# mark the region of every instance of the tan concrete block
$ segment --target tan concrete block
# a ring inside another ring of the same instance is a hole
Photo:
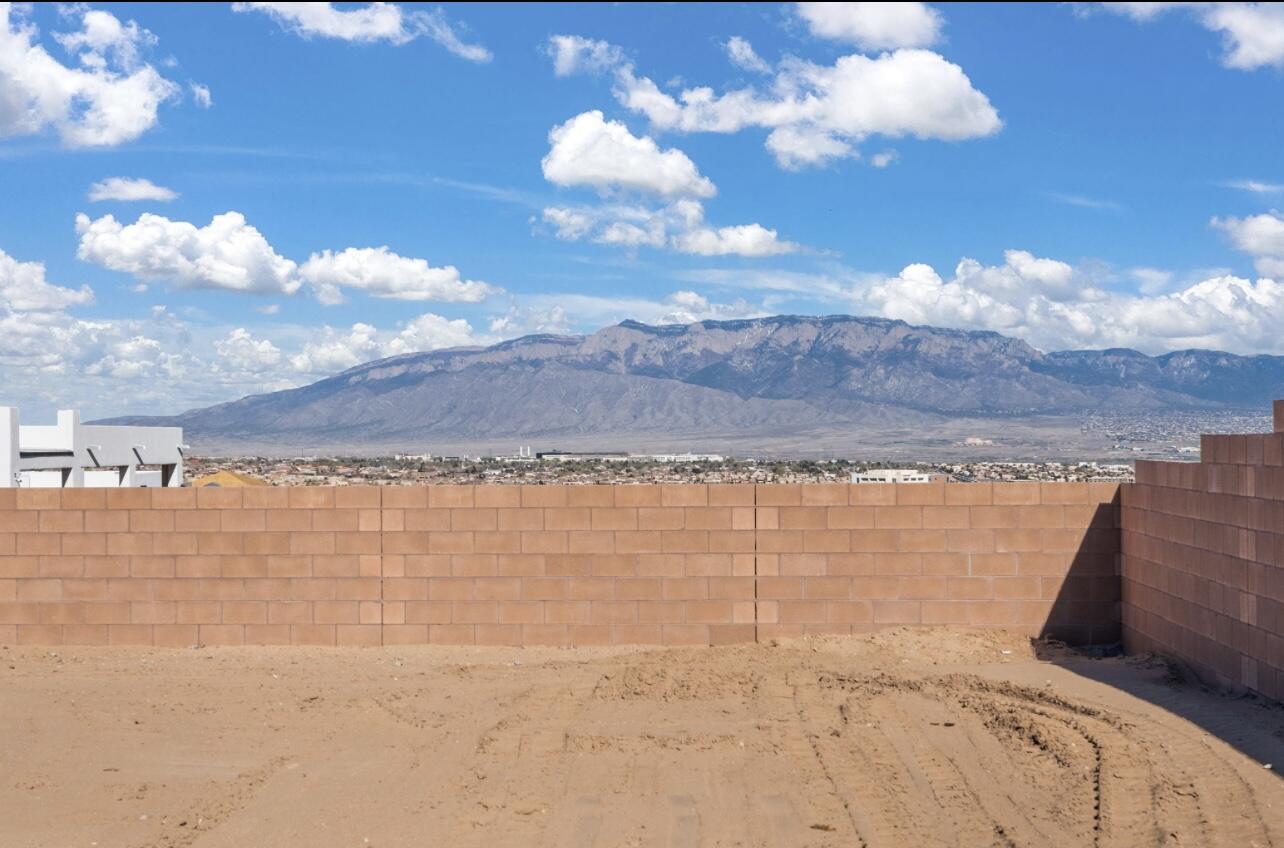
[[[826,526],[830,529],[872,529],[874,525],[874,507],[868,506],[834,506],[827,508]]]
[[[757,598],[767,600],[798,599],[804,598],[804,578],[791,576],[777,576],[775,577],[759,577],[757,583]]]
[[[981,529],[983,530],[947,530],[947,544],[948,552],[959,553],[986,553],[994,551],[994,530]]]
[[[352,625],[360,623],[359,604],[355,601],[318,601],[313,603],[313,623],[318,624]]]
[[[1017,555],[1012,553],[976,553],[971,556],[971,575],[979,576],[1017,575]]]
[[[822,484],[802,484],[801,489],[801,504],[805,507],[821,507],[844,506],[848,504],[848,494],[849,484],[843,483],[824,483]]]
[[[544,510],[544,529],[552,531],[586,531],[591,529],[591,509],[587,507],[553,507]]]
[[[994,598],[994,578],[988,577],[948,577],[947,582],[947,598],[951,600],[988,600]]]
[[[757,484],[755,495],[755,505],[762,507],[794,507],[802,505],[802,487],[798,484]]]
[[[755,503],[755,493],[753,484],[710,484],[708,488],[708,505],[716,507],[752,507]]]
[[[639,601],[638,606],[638,623],[645,625],[657,625],[681,623],[685,621],[686,601]]]
[[[533,554],[567,554],[568,546],[567,532],[563,531],[545,531],[529,531],[522,534],[522,552]],[[617,537],[617,550],[619,549]]]
[[[57,555],[61,553],[61,535],[54,533],[38,533],[16,533],[14,550],[15,554],[24,556]],[[145,536],[146,541],[150,546],[151,536]]]
[[[677,646],[684,645],[688,646],[703,645],[708,645],[710,641],[709,633],[710,629],[708,625],[678,624],[667,624],[662,626],[662,641],[663,645]]]
[[[84,532],[84,512],[75,510],[60,510],[56,511],[42,511],[38,512],[39,532],[44,533],[79,533]]]
[[[62,644],[69,645],[102,646],[108,644],[108,626],[101,624],[67,624],[62,627]]]
[[[1088,501],[1089,490],[1087,482],[1042,482],[1040,486],[1041,504],[1082,504]]]
[[[525,508],[556,508],[568,506],[567,485],[521,485],[521,506]]]
[[[979,627],[1010,627],[1016,625],[1018,621],[1020,608],[1017,602],[1011,601],[993,601],[989,602],[973,602],[968,604],[968,625]]]
[[[311,558],[306,556],[268,556],[268,577],[307,577],[311,575]]]
[[[828,529],[828,510],[824,507],[812,506],[810,507],[785,507],[779,508],[779,528],[786,530]]]
[[[268,624],[268,602],[260,601],[230,601],[222,603],[222,624]]]
[[[260,487],[247,487],[242,490],[242,507],[246,509],[257,509],[272,510],[289,508],[289,491],[288,487],[262,486]],[[355,489],[360,489],[366,487],[349,487]]]
[[[917,506],[898,506],[875,507],[874,524],[875,529],[922,529],[922,508]]]
[[[994,503],[993,483],[985,482],[961,483],[947,482],[944,487],[944,504],[954,506],[986,506]]]
[[[925,553],[931,552],[935,553],[944,552],[947,547],[946,530],[928,530],[904,530],[897,533],[900,552]]]
[[[591,484],[569,486],[567,492],[567,507],[610,508],[614,506],[614,486],[608,485]]]
[[[219,510],[179,510],[174,512],[174,529],[179,532],[216,532],[220,530],[220,523]],[[111,532],[125,532],[125,528],[104,528]],[[128,513],[117,512],[112,514],[125,517],[126,524]]]
[[[661,493],[658,487],[651,485],[622,485],[615,488],[615,507],[659,507],[661,503]]]
[[[335,487],[289,487],[289,508],[296,509],[322,510],[335,508]]]
[[[924,575],[957,576],[969,575],[970,567],[970,555],[961,553],[923,553],[922,566]]]
[[[757,530],[756,535],[756,550],[765,553],[791,553],[803,551],[803,531],[795,530]]]
[[[240,532],[266,532],[266,510],[241,510],[220,510],[220,529],[225,531]],[[137,530],[134,523],[131,518],[131,529]],[[156,514],[172,516],[172,513],[156,513]]]
[[[874,573],[886,575],[916,575],[922,573],[922,567],[923,555],[918,553],[881,553],[874,553]]]
[[[851,593],[851,578],[845,577],[808,576],[803,579],[803,596],[810,600],[848,600]]]
[[[662,531],[618,531],[615,536],[615,549],[617,553],[638,554],[645,554],[662,553]]]
[[[334,646],[338,642],[335,625],[302,624],[290,626],[291,645],[324,646]]]
[[[992,483],[993,504],[998,505],[1036,505],[1041,503],[1040,483],[1036,482],[1013,482],[1009,483]]]
[[[301,531],[289,534],[290,554],[295,556],[318,555],[329,555],[335,553],[335,534],[330,532],[314,531]],[[223,551],[228,554],[233,551]]]
[[[944,505],[944,481],[935,481],[930,483],[908,484],[893,484],[895,491],[895,501],[897,505],[912,506]]]
[[[922,601],[921,609],[922,623],[926,625],[965,625],[969,623],[969,603],[962,601],[929,601]]]
[[[108,645],[117,645],[152,646],[152,625],[113,624],[108,626]]]
[[[75,578],[82,577],[84,573],[84,556],[39,556],[38,561],[38,573],[40,577],[59,578]]]
[[[222,624],[222,603],[217,601],[183,601],[175,603],[175,622],[179,625]]]
[[[873,621],[873,602],[866,600],[846,600],[842,601],[832,601],[826,604],[827,621],[832,624],[863,625],[871,625]]]
[[[921,603],[917,601],[887,600],[876,600],[872,602],[873,608],[873,619],[875,624],[921,624]]]
[[[336,637],[336,644],[341,647],[376,647],[382,645],[382,628],[377,624],[360,624],[356,625],[339,625],[335,627]]]
[[[158,555],[182,555],[187,556],[198,555],[198,540],[195,533],[166,533],[156,535],[153,541],[153,552]],[[105,538],[102,553],[105,553]],[[66,549],[66,542],[64,538],[64,552]]]
[[[57,510],[61,508],[62,494],[66,490],[51,488],[52,489],[23,488],[17,489],[14,495],[14,508],[21,510]]]
[[[129,532],[129,512],[124,511],[94,510],[84,512],[84,528],[86,532],[95,533],[103,532],[108,533]],[[4,514],[0,512],[0,530],[4,530],[6,522],[2,519]],[[22,529],[32,530],[36,529],[35,525]],[[31,515],[22,513],[14,513],[18,515]],[[164,491],[159,488],[153,491]]]
[[[329,509],[327,510],[313,510],[312,524],[314,529],[338,533],[345,532],[357,532],[359,528],[360,509]]]
[[[568,552],[572,554],[592,554],[609,555],[614,553],[615,534],[611,531],[593,531],[569,531],[567,536],[568,544]]]
[[[948,578],[940,576],[908,576],[898,578],[898,597],[903,600],[944,600],[947,596],[947,582]]]
[[[290,531],[309,531],[313,529],[313,510],[305,509],[280,509],[278,510],[265,510],[265,524],[263,530],[281,532]]]
[[[428,625],[389,625],[385,624],[382,633],[383,645],[413,645],[428,644]]]
[[[198,627],[198,643],[204,646],[237,645],[244,644],[244,626],[238,625],[202,625]]]
[[[638,508],[611,507],[609,508],[592,508],[591,513],[591,528],[595,531],[616,531],[623,530],[630,531],[639,529],[638,524]]]
[[[244,534],[232,532],[219,532],[215,533],[197,533],[198,555],[238,555],[244,553]],[[124,535],[113,535],[108,538],[108,551],[112,554],[126,552],[123,542],[131,537]],[[135,555],[144,555],[152,553],[151,547],[152,535],[132,535],[133,538],[141,542],[147,540],[137,548],[128,552]],[[122,543],[118,548],[113,546],[118,540]]]
[[[1041,578],[1037,577],[1023,576],[1019,577],[995,577],[993,582],[994,590],[994,599],[999,600],[1039,600],[1042,596]]]
[[[335,506],[340,509],[379,509],[382,503],[381,486],[344,486],[336,488],[334,492]]]
[[[855,484],[849,487],[849,505],[877,506],[890,506],[896,503],[897,492],[894,484]]]

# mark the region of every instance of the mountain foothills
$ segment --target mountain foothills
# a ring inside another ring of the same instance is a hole
[[[702,436],[709,445],[816,431],[925,430],[957,418],[989,420],[998,428],[1017,419],[1077,416],[1093,412],[1156,412],[1261,409],[1284,394],[1284,357],[1187,350],[1154,357],[1129,349],[1040,352],[1021,340],[997,334],[908,325],[901,321],[839,315],[822,317],[788,316],[656,326],[627,321],[586,336],[531,335],[487,347],[454,348],[372,361],[302,388],[254,396],[170,417],[122,418],[114,422],[180,425],[196,445],[300,445],[356,448],[405,444],[461,444],[528,439],[627,448],[626,436],[642,436],[652,445],[659,438]]]

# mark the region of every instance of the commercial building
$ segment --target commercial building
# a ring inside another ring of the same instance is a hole
[[[0,488],[91,488],[180,487],[184,484],[182,428],[168,427],[81,425],[79,411],[59,410],[56,425],[20,425],[18,408],[0,406]]]
[[[853,473],[850,481],[854,484],[871,483],[877,484],[898,483],[930,483],[934,476],[929,472],[910,469],[872,469],[862,472]]]

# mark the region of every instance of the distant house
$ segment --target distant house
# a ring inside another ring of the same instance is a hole
[[[179,487],[185,484],[182,428],[82,425],[78,411],[59,410],[56,425],[21,425],[17,408],[0,406],[0,488],[74,488]]]
[[[193,479],[190,484],[193,488],[211,487],[230,488],[253,487],[271,485],[267,482],[251,476],[226,470],[221,470]]]

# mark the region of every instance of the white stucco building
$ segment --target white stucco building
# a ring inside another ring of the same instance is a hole
[[[0,406],[0,488],[23,487],[43,488],[74,487],[114,488],[125,487],[180,487],[184,483],[182,429],[173,427],[149,427],[81,425],[78,411],[64,410],[58,412],[56,425],[21,425],[17,408]]]
[[[863,472],[853,473],[851,477],[851,483],[855,484],[872,483],[928,483],[932,481],[934,476],[930,473],[911,469],[872,469]]]

